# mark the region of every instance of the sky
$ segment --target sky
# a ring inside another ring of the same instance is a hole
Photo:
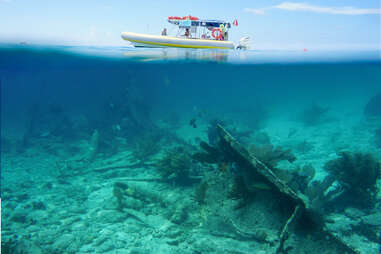
[[[375,49],[380,50],[381,37],[381,8],[380,0],[248,0],[221,1],[209,0],[197,0],[185,1],[163,0],[148,1],[134,0],[67,0],[63,1],[51,0],[0,0],[0,43],[18,43],[23,42],[39,44],[78,45],[105,46],[127,46],[128,42],[123,41],[120,36],[121,32],[126,31],[159,35],[165,26],[171,34],[177,28],[167,22],[167,16],[182,16],[189,15],[196,16],[202,19],[220,19],[229,21],[238,20],[238,27],[233,27],[230,31],[229,39],[236,41],[243,36],[250,36],[253,48],[264,49]]]

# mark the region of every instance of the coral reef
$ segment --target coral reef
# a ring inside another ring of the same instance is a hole
[[[290,149],[285,150],[280,147],[275,147],[272,145],[267,145],[259,146],[252,144],[248,147],[248,152],[256,157],[268,167],[271,169],[274,169],[280,161],[285,160],[289,161],[290,163],[295,162],[296,158],[292,153]]]
[[[202,147],[202,151],[194,154],[192,156],[193,159],[202,163],[209,163],[211,164],[218,163],[221,161],[222,157],[222,155],[218,149],[218,148],[211,146],[205,142],[201,141],[200,144],[201,149]]]
[[[124,206],[123,202],[125,193],[128,188],[128,185],[124,183],[119,182],[115,182],[117,183],[114,183],[113,192],[113,194],[117,201],[117,210],[122,210]]]
[[[337,179],[340,184],[345,190],[341,197],[349,204],[356,205],[360,207],[373,207],[378,190],[376,185],[377,179],[380,179],[380,164],[370,153],[360,153],[342,152],[339,154],[340,158],[329,161],[325,164],[325,168],[331,175]]]
[[[378,93],[369,100],[364,110],[364,115],[369,118],[377,117],[381,117],[381,93]]]
[[[210,145],[217,145],[219,137],[218,138],[218,134],[216,131],[216,125],[227,126],[227,127],[226,127],[232,135],[242,142],[243,141],[249,138],[253,132],[253,130],[251,129],[242,129],[236,126],[232,125],[232,123],[230,123],[228,127],[227,125],[227,121],[217,120],[219,119],[215,119],[211,121],[210,122],[208,128],[208,141]],[[268,137],[263,137],[266,138]]]
[[[160,175],[164,178],[171,179],[178,183],[182,183],[183,184],[189,182],[190,178],[190,174],[193,166],[192,163],[192,159],[189,153],[182,147],[177,147],[166,151],[163,157],[157,161],[156,166]]]
[[[314,177],[315,175],[315,170],[311,165],[307,164],[300,168],[298,168],[294,170],[284,170],[278,169],[273,172],[281,179],[290,186],[293,190],[298,191],[303,193],[307,190],[308,185]]]

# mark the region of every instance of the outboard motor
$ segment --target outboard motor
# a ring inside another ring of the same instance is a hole
[[[250,49],[250,43],[251,45],[250,37],[246,36],[244,37],[242,37],[239,41],[237,47],[236,45],[236,49],[246,50]]]

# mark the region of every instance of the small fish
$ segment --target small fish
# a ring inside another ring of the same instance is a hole
[[[194,118],[192,118],[189,123],[189,125],[193,127],[193,128],[197,128],[196,121],[196,119]]]

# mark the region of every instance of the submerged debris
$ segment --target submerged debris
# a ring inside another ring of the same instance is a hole
[[[327,164],[328,169],[331,173],[321,182],[316,181],[312,182],[315,170],[307,164],[300,172],[294,171],[287,173],[276,168],[277,159],[272,163],[265,163],[255,156],[254,152],[249,152],[222,127],[218,124],[217,129],[220,137],[217,146],[203,145],[203,150],[208,151],[207,155],[216,154],[215,160],[208,160],[212,163],[219,164],[226,163],[237,168],[241,174],[235,175],[236,180],[230,193],[230,198],[246,199],[251,196],[259,201],[260,197],[254,194],[259,191],[264,195],[270,195],[265,199],[270,203],[277,199],[282,204],[278,213],[283,214],[288,214],[288,218],[281,228],[279,243],[275,253],[288,253],[294,246],[285,244],[290,237],[290,231],[297,229],[290,225],[297,221],[296,225],[301,225],[318,234],[326,235],[338,243],[347,253],[361,253],[358,243],[354,244],[352,239],[342,235],[340,229],[335,227],[336,220],[332,220],[332,201],[342,197],[349,193],[358,195],[369,194],[371,199],[375,197],[370,192],[376,190],[374,184],[380,173],[380,165],[371,156],[361,154],[353,155],[345,154],[340,158]],[[358,188],[352,189],[347,187],[356,184],[365,189],[357,194]],[[355,233],[369,235],[368,231],[357,228]],[[363,184],[359,183],[364,176],[361,172],[373,180],[365,180]],[[348,206],[355,205],[357,201],[346,200]],[[267,186],[258,188],[250,190],[250,186]],[[264,204],[256,203],[257,209]],[[290,156],[290,161],[294,161],[294,157]],[[364,203],[370,203],[368,198]],[[362,165],[369,165],[365,169]],[[272,156],[263,156],[264,159]],[[274,200],[270,201],[271,195]],[[267,154],[262,152],[256,154]],[[285,154],[280,152],[278,154]]]

